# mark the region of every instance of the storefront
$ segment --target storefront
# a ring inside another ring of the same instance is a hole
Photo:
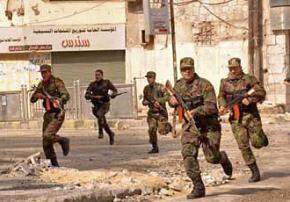
[[[94,71],[98,68],[103,69],[106,78],[110,79],[116,83],[125,83],[125,24],[98,24],[96,25],[89,25],[41,26],[9,28],[1,28],[0,35],[0,91],[19,90],[22,85],[30,85],[36,83],[40,80],[40,75],[38,71],[40,65],[44,63],[48,63],[53,65],[53,73],[57,76],[61,77],[65,82],[67,86],[72,86],[74,80],[80,80],[81,85],[85,85],[94,79]]]
[[[105,51],[101,51],[63,52],[52,52],[52,63],[54,70],[53,70],[55,75],[61,77],[65,81],[66,85],[71,86],[73,85],[73,81],[80,80],[81,85],[87,85],[90,81],[94,80],[94,74],[96,69],[102,69],[104,72],[104,77],[109,79],[116,83],[125,83],[125,50],[109,50]]]

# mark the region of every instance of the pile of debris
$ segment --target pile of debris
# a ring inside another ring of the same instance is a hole
[[[7,174],[13,176],[17,176],[21,175],[28,176],[39,176],[41,172],[48,169],[51,165],[49,160],[45,160],[41,159],[41,153],[39,152],[36,153],[31,155],[25,159],[19,161],[15,163],[15,164],[1,172],[3,174]]]
[[[99,192],[103,191],[109,194],[116,201],[135,197],[148,198],[156,197],[160,199],[164,197],[168,197],[187,193],[192,187],[192,183],[185,173],[181,159],[170,159],[173,161],[166,162],[170,164],[174,161],[174,166],[171,166],[164,163],[166,166],[151,170],[147,169],[142,172],[136,172],[125,169],[100,169],[96,170],[82,171],[75,169],[62,167],[60,168],[51,167],[49,161],[41,159],[40,152],[38,152],[23,160],[19,161],[8,169],[7,170],[7,174],[11,176],[21,175],[24,176],[35,176],[44,183],[55,184],[54,191],[66,192],[75,190],[80,193],[84,191]],[[220,169],[210,169],[202,173],[202,177],[206,186],[216,186],[227,183],[228,179],[224,178],[223,171]]]
[[[117,198],[124,198],[128,196],[137,195],[144,195],[148,194],[157,193],[163,188],[168,187],[164,181],[161,177],[155,176],[151,176],[147,174],[129,171],[127,169],[115,170],[101,169],[97,170],[85,171],[80,171],[76,169],[64,168],[60,168],[58,169],[49,169],[41,173],[40,178],[43,181],[50,183],[60,184],[64,185],[62,189],[81,189],[92,190],[96,189],[103,190],[110,190],[113,196]]]

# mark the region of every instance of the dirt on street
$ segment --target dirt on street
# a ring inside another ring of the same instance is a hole
[[[96,131],[90,130],[61,130],[59,134],[71,138],[71,152],[68,157],[63,157],[59,145],[55,146],[61,166],[78,170],[73,172],[83,172],[84,176],[90,178],[89,172],[127,172],[142,176],[156,176],[162,178],[164,182],[168,184],[169,189],[162,189],[158,192],[145,195],[138,195],[116,200],[123,201],[186,201],[186,195],[191,189],[191,184],[184,171],[182,163],[180,140],[167,136],[159,136],[160,154],[147,154],[149,147],[146,124],[143,128],[139,128],[116,131],[116,145],[110,146],[108,142],[108,137],[97,139]],[[231,132],[228,123],[223,123],[223,132],[221,150],[226,150],[234,166],[233,180],[221,180],[223,174],[220,165],[213,165],[206,162],[200,149],[199,157],[202,176],[206,184],[207,197],[194,201],[290,201],[290,131],[289,115],[263,115],[264,128],[269,138],[270,144],[266,149],[254,150],[262,176],[262,181],[250,185],[247,181],[250,175],[248,168],[245,166],[239,150]],[[30,195],[40,195],[51,199],[51,190],[63,189],[69,181],[61,182],[51,178],[28,176],[14,176],[1,174],[0,179],[0,201],[24,200]],[[17,161],[42,150],[40,130],[0,130],[0,170],[3,170]],[[119,181],[114,181],[114,186]],[[122,187],[121,183],[116,185]]]

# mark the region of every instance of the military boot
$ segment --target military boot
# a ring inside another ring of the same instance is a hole
[[[251,183],[260,181],[260,173],[258,167],[256,163],[254,163],[249,165],[248,165],[252,173],[252,175],[249,179],[248,182]]]
[[[114,144],[114,137],[115,135],[113,131],[112,131],[107,123],[105,123],[104,126],[104,128],[106,132],[109,136],[109,140],[111,146],[112,145]]]
[[[115,134],[111,131],[109,134],[109,141],[110,145],[113,145],[114,143],[114,138]]]
[[[51,158],[50,161],[51,161],[51,165],[54,167],[60,167],[58,163],[56,156],[55,158]]]
[[[154,147],[147,153],[151,154],[155,153],[159,153],[159,149],[157,144],[155,144],[151,145]]]
[[[226,153],[227,152],[222,151],[220,152],[221,154],[221,160],[220,162],[224,171],[225,174],[231,178],[232,176],[233,168],[231,163]]]
[[[56,140],[61,146],[63,153],[64,156],[67,156],[70,150],[70,142],[69,138],[64,137],[56,136]]]
[[[205,188],[204,184],[200,175],[194,179],[192,179],[193,185],[194,186],[192,192],[187,195],[187,199],[193,199],[203,197],[205,196]]]
[[[99,133],[98,138],[99,139],[103,139],[103,133]]]
[[[269,143],[268,138],[264,133],[264,137],[262,138],[264,138],[264,142],[263,146],[266,147],[267,147]]]
[[[101,139],[103,138],[103,127],[101,123],[98,123],[98,138]]]

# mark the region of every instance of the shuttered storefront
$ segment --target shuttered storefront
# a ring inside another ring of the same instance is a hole
[[[104,72],[104,78],[109,79],[114,83],[125,83],[125,50],[115,50],[113,51],[92,51],[70,52],[53,52],[52,56],[53,74],[56,76],[61,78],[65,82],[66,86],[73,86],[73,81],[80,80],[80,84],[83,86],[94,80],[94,73],[96,69],[102,69]]]

